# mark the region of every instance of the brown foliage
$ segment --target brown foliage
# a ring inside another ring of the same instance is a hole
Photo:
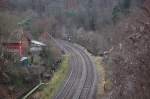
[[[149,63],[150,55],[150,28],[150,19],[149,14],[150,16],[150,11],[149,9],[150,5],[149,0],[146,0],[142,8],[142,11],[138,12],[139,13],[138,15],[130,16],[125,22],[129,24],[129,27],[133,27],[131,28],[126,28],[129,30],[125,30],[128,32],[124,32],[120,31],[124,34],[126,34],[123,41],[121,41],[122,45],[122,50],[118,45],[110,56],[112,59],[112,63],[111,63],[113,74],[113,82],[114,86],[109,97],[111,99],[150,99],[150,61]]]
[[[3,9],[8,7],[8,0],[0,0],[0,9]]]

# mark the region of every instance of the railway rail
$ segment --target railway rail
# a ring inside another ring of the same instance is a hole
[[[55,96],[54,99],[95,99],[95,95],[94,95],[96,88],[96,81],[97,77],[96,76],[96,72],[95,67],[91,59],[83,49],[70,43],[64,41],[60,41],[57,43],[59,43],[67,50],[65,51],[71,54],[69,62],[70,64],[70,71],[66,79],[62,85],[60,89]]]

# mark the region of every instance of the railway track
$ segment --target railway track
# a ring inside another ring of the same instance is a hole
[[[70,71],[66,79],[62,85],[62,86],[58,92],[55,96],[54,99],[95,99],[94,95],[96,87],[96,73],[94,65],[91,60],[89,56],[80,48],[79,47],[67,42],[61,41],[61,45],[63,45],[64,49],[66,49],[67,52],[70,53]]]

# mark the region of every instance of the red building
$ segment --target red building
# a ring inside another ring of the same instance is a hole
[[[23,53],[22,50],[23,52],[22,47],[22,43],[20,42],[16,42],[18,43],[3,43],[3,45],[6,49],[8,52],[14,52],[19,53],[19,54],[21,57]]]
[[[9,42],[11,41],[7,42],[4,42],[3,45],[6,51],[19,54],[20,56],[21,57],[26,54],[26,52],[30,45],[30,41],[29,37],[25,36],[27,35],[21,35],[23,36],[19,39],[15,41]]]

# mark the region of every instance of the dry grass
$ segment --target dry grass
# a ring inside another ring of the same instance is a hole
[[[104,96],[107,90],[110,90],[112,86],[112,82],[108,79],[107,78],[107,73],[104,67],[104,64],[102,64],[102,58],[100,57],[96,57],[95,59],[96,67],[98,75],[98,79],[97,90],[97,99],[99,99],[99,97]]]

